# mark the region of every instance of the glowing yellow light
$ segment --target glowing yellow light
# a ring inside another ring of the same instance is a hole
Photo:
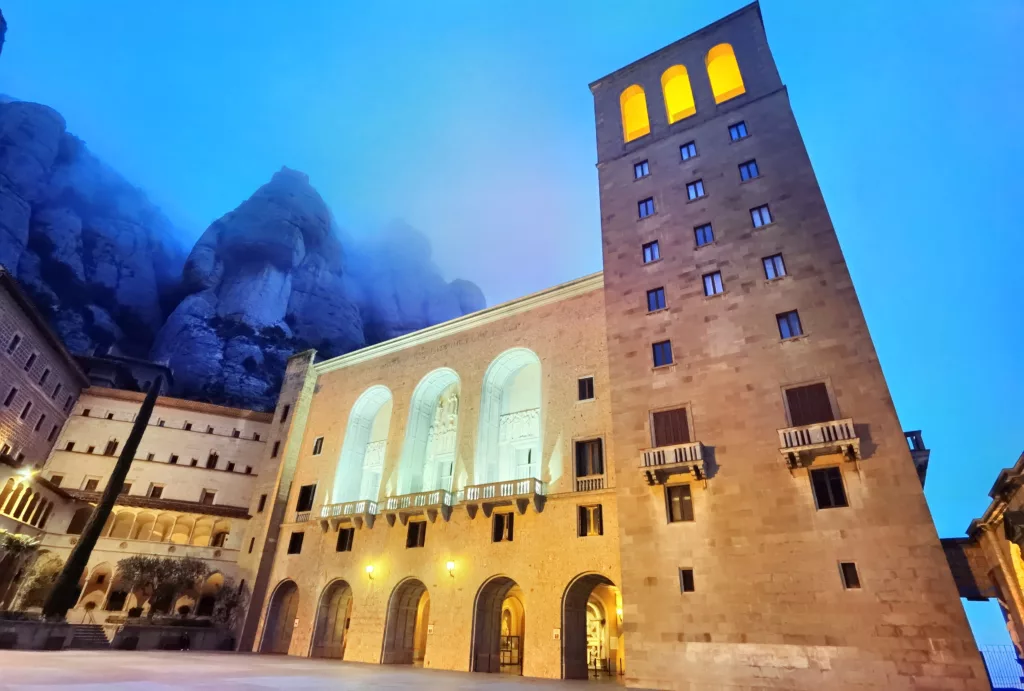
[[[34,476],[38,472],[28,468],[20,469],[17,474],[24,479],[28,479]]]
[[[365,568],[365,572],[367,573],[368,577],[372,579],[374,570],[374,566],[372,565],[367,565]]]
[[[448,571],[451,576],[454,576],[455,562],[450,560],[446,562],[446,567]]]
[[[696,110],[690,82],[686,68],[682,65],[676,65],[666,69],[661,78],[661,82],[669,124],[673,123],[695,114]]]
[[[705,61],[709,78],[716,103],[722,103],[746,92],[736,58],[731,45],[723,43],[712,48],[707,54]]]
[[[650,127],[644,90],[638,85],[632,85],[623,91],[620,97],[620,102],[624,141],[628,142],[650,133]]]

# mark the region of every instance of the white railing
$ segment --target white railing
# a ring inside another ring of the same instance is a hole
[[[780,447],[784,450],[820,446],[856,439],[857,437],[852,418],[843,420],[831,421],[778,430]]]
[[[699,441],[690,443],[680,444],[649,449],[643,451],[643,467],[650,467],[699,462],[703,460],[703,445]]]
[[[587,477],[577,478],[575,482],[576,487],[576,491],[591,491],[604,489],[605,480],[604,476],[595,476],[591,477]]]
[[[358,500],[358,501],[338,503],[325,505],[321,508],[320,517],[326,519],[363,514],[374,515],[378,514],[378,507],[377,502],[366,500]]]
[[[480,485],[470,486],[459,492],[457,496],[458,501],[470,502],[512,498],[517,496],[542,495],[546,493],[545,483],[535,478],[502,481]]]
[[[452,494],[445,490],[432,490],[432,491],[389,497],[384,501],[384,511],[399,511],[409,509],[422,508],[430,506],[452,506]]]
[[[310,520],[311,511],[303,511],[301,512],[297,512],[295,516],[295,522],[305,522]]]

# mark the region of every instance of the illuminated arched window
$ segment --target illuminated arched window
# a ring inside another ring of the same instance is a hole
[[[696,110],[693,95],[687,70],[684,65],[675,65],[666,70],[661,77],[662,87],[669,125],[694,114]]]
[[[624,140],[628,142],[650,133],[650,127],[644,90],[638,85],[632,85],[623,91],[620,97],[620,101]]]
[[[705,61],[709,78],[716,103],[722,103],[746,92],[736,58],[731,45],[722,43],[712,48],[707,54]]]

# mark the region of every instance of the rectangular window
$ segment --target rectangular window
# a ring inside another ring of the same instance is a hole
[[[776,254],[762,259],[765,276],[767,280],[774,280],[787,275],[782,254]]]
[[[217,494],[215,490],[203,489],[201,493],[200,499],[200,503],[204,505],[213,505]]]
[[[591,476],[600,476],[604,474],[603,453],[603,442],[600,438],[595,440],[577,441],[575,445],[576,467],[576,477],[581,478]]]
[[[287,551],[288,555],[301,553],[304,536],[304,532],[298,531],[300,532],[292,532],[290,536]]]
[[[406,548],[416,548],[423,547],[425,543],[425,535],[427,525],[425,521],[416,521],[408,523]]]
[[[296,512],[304,512],[312,510],[316,487],[316,483],[313,484],[305,485],[300,487],[296,504]]]
[[[827,388],[823,382],[785,389],[786,401],[789,411],[791,425],[795,427],[831,421],[835,418]]]
[[[54,424],[51,428],[50,432],[47,437],[47,442],[53,442],[57,435],[59,429],[58,425]]]
[[[653,412],[651,418],[653,447],[662,447],[690,443],[687,409],[682,408]]]
[[[20,419],[25,420],[30,413],[33,405],[31,401],[27,401],[23,408],[23,409],[20,415]]]
[[[278,454],[279,450],[280,443],[279,441],[275,441],[272,447],[272,451],[271,456],[272,458],[276,458]]]
[[[285,405],[282,409],[280,418],[280,422],[283,423],[287,420],[290,410],[290,405]]]
[[[603,513],[601,505],[592,505],[588,506],[578,506],[577,533],[579,537],[596,536],[603,535]]]
[[[647,160],[645,160],[638,163],[634,164],[634,173],[635,179],[639,179],[645,177],[649,174],[649,164]]]
[[[208,426],[206,430],[207,435],[208,434],[212,434],[214,433],[214,429],[212,426]]]
[[[63,388],[61,383],[57,383],[54,388],[54,389],[50,399],[55,400]]]
[[[253,436],[253,440],[258,441],[260,441],[260,434],[258,433],[254,433]]]
[[[741,179],[741,181],[745,181],[759,177],[759,170],[755,160],[751,160],[744,163],[740,164],[739,168]]]
[[[688,200],[694,200],[705,196],[704,186],[701,178],[687,184],[687,192]]]
[[[178,455],[172,453],[169,457],[168,462],[171,464],[177,464],[179,459]]]
[[[758,228],[769,224],[773,221],[768,204],[751,209],[750,211],[753,227]]]
[[[41,414],[38,419],[34,427],[34,431],[38,432],[41,428],[43,424],[46,419],[46,414]]]
[[[594,377],[583,377],[578,379],[578,400],[582,401],[594,399],[595,395],[594,390]]]
[[[842,478],[840,467],[833,466],[825,468],[811,469],[810,476],[817,509],[840,508],[849,506]]]
[[[85,481],[84,491],[96,491],[98,487],[99,479],[95,478],[90,478]]]
[[[67,441],[65,448],[65,451],[72,451],[74,450],[75,442],[71,441]]]
[[[653,198],[648,198],[638,202],[638,216],[642,219],[654,214],[655,208]]]
[[[689,568],[680,568],[679,570],[680,588],[681,592],[687,593],[688,592],[694,592],[695,588],[694,583],[694,576],[693,569]]]
[[[126,495],[130,494],[131,489],[134,483],[130,482],[124,482],[120,491],[119,494]]]
[[[701,247],[710,244],[714,242],[714,236],[711,224],[705,224],[694,228],[695,242],[697,247]]]
[[[229,472],[233,472],[235,468],[235,463],[230,461],[227,465],[226,470]]]
[[[166,426],[165,425],[165,420],[161,419],[158,419],[157,426],[162,427]]]
[[[312,452],[312,455],[316,456],[321,454],[324,440],[324,436],[320,436],[315,439]]]
[[[642,246],[643,254],[643,261],[645,264],[660,260],[660,251],[658,241],[652,241],[654,242],[647,243]]]
[[[106,418],[107,420],[111,420],[114,418],[114,414],[112,413],[107,413]]]
[[[495,513],[492,517],[492,542],[513,541],[513,536],[514,514],[510,513]]]
[[[163,485],[151,484],[149,490],[148,497],[157,499],[162,498],[162,494],[164,487]]]
[[[209,469],[216,469],[219,459],[219,455],[215,452],[211,452],[208,456],[206,467]]]
[[[52,485],[59,488],[65,476],[58,474],[54,474],[50,477],[49,481]]]
[[[236,429],[233,429],[232,434],[232,438],[239,438],[240,436],[240,430]]]
[[[735,141],[744,138],[748,136],[747,129],[744,120],[729,126],[730,140]]]
[[[190,466],[193,467],[197,467],[198,465],[198,459],[196,458],[192,458],[190,462]]]
[[[185,422],[183,428],[184,430],[188,431],[192,430],[193,426],[191,422]]]
[[[672,364],[673,361],[672,356],[671,341],[667,341],[657,342],[652,345],[654,367],[658,367]]]
[[[13,354],[18,347],[22,339],[20,335],[15,334],[12,338],[8,345],[7,350],[7,354]]]
[[[249,475],[252,474],[252,466],[246,466],[245,473],[245,474]]]
[[[685,522],[694,520],[694,515],[692,503],[692,497],[690,485],[686,484],[680,485],[670,485],[665,487],[665,494],[667,514],[669,522]]]
[[[664,288],[660,287],[658,288],[647,291],[647,302],[648,312],[652,312],[666,308],[666,304]]]
[[[691,159],[697,155],[696,149],[694,140],[680,146],[680,150],[681,160],[684,161]]]
[[[355,528],[351,527],[339,529],[336,545],[336,552],[351,552],[354,540]]]
[[[797,310],[776,314],[779,332],[782,339],[792,338],[803,334],[801,322]]]
[[[26,372],[29,371],[36,361],[37,359],[37,353],[31,353],[24,366],[24,369]]]
[[[721,294],[724,290],[721,273],[716,271],[712,273],[703,275],[704,290],[705,296],[711,296]]]
[[[9,456],[12,449],[11,445],[4,443],[0,449],[0,456]]]
[[[154,461],[155,459],[155,454],[153,453],[147,453],[146,460],[149,461]]]
[[[248,553],[252,554],[253,548],[254,550],[255,537],[250,538],[250,543],[248,549]]]
[[[104,452],[104,455],[108,456],[112,456],[116,453],[119,443],[117,440],[110,440],[106,445]]]
[[[840,570],[842,582],[845,589],[860,589],[861,587],[859,576],[855,562],[840,562]]]
[[[72,395],[68,394],[65,400],[65,403],[63,407],[64,412],[66,413],[71,410],[73,403]]]
[[[9,406],[13,403],[14,399],[18,392],[18,388],[12,386],[4,400],[4,405],[5,407]]]
[[[264,511],[267,498],[268,494],[261,494],[258,503],[257,509],[257,513],[261,513]]]
[[[50,369],[46,367],[43,371],[37,383],[41,386],[45,385],[50,373]]]

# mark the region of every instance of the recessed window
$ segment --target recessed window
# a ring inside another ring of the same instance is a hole
[[[250,538],[250,543],[248,549],[248,553],[252,554],[253,548],[254,550],[255,537]]]
[[[252,466],[246,466],[244,473],[248,475],[252,474],[252,470],[253,470]]]
[[[171,464],[177,464],[179,459],[178,455],[172,453],[169,457],[168,462]]]
[[[258,433],[254,433],[253,436],[253,440],[258,441],[260,441],[260,434]]]
[[[843,585],[845,589],[860,589],[861,587],[859,576],[855,562],[840,562],[840,572]]]
[[[185,422],[183,428],[184,430],[188,431],[192,430],[193,426],[191,422]]]
[[[351,527],[339,529],[336,545],[336,552],[351,552],[354,540],[355,528]]]
[[[666,340],[661,342],[654,343],[652,346],[654,367],[658,367],[668,365],[673,363],[671,342]]]
[[[671,409],[652,412],[651,417],[652,445],[656,447],[674,446],[691,442],[690,437],[687,412],[686,408]]]
[[[35,363],[37,359],[37,353],[31,353],[24,366],[24,371],[29,371]]]
[[[105,446],[104,455],[108,456],[112,456],[116,453],[119,443],[117,440],[109,440]]]
[[[34,427],[34,431],[38,432],[43,425],[46,419],[46,414],[41,414],[38,419]]]
[[[229,472],[233,472],[235,468],[235,463],[233,462],[228,462],[226,469]]]
[[[219,459],[219,455],[215,452],[211,452],[208,456],[206,467],[209,469],[216,469]]]
[[[645,177],[649,175],[649,164],[647,160],[645,160],[638,163],[634,164],[634,173],[635,179],[639,179]]]
[[[665,491],[666,509],[669,522],[686,522],[694,520],[691,489],[687,483],[680,485],[670,485],[666,486]]]
[[[119,494],[126,495],[130,494],[131,489],[134,483],[130,482],[124,482],[120,491]]]
[[[214,490],[207,489],[203,489],[201,493],[200,500],[200,504],[208,505],[212,505],[214,504],[217,492]]]
[[[115,419],[114,418],[114,414],[112,413],[107,413],[106,415],[106,419],[109,420]]]
[[[73,441],[68,441],[65,447],[65,451],[72,451],[74,450],[75,442]]]
[[[22,339],[20,335],[15,334],[10,341],[7,348],[7,354],[13,354],[20,344]]]
[[[680,146],[681,161],[685,161],[695,157],[697,153],[694,140]]]
[[[47,437],[47,442],[53,442],[57,435],[59,429],[58,425],[54,424],[51,428],[50,432]]]
[[[795,310],[776,315],[780,335],[782,339],[792,338],[803,334],[802,327],[799,317],[798,312]]]
[[[50,476],[49,482],[56,487],[60,486],[65,476],[58,474],[54,474]]]
[[[62,384],[58,383],[55,386],[51,396],[51,400],[55,400],[57,396],[58,396],[62,389]]]
[[[768,205],[763,205],[750,210],[751,219],[754,227],[757,228],[770,224],[773,220]]]
[[[267,498],[268,494],[261,494],[258,503],[257,509],[257,513],[261,513],[264,511]]]
[[[190,461],[190,466],[193,467],[197,467],[198,465],[198,459],[193,457]]]
[[[705,193],[702,178],[686,184],[688,200],[693,200],[704,197]]]
[[[163,485],[155,484],[151,484],[149,489],[148,496],[151,498],[157,499],[162,498],[162,494],[164,487]]]
[[[694,228],[695,242],[697,247],[701,247],[710,244],[714,242],[714,234],[711,224],[704,224]]]
[[[680,588],[681,592],[687,593],[688,592],[694,592],[695,589],[694,584],[694,576],[693,569],[689,568],[680,568],[679,570]]]
[[[425,521],[413,521],[408,524],[407,533],[407,537],[406,548],[420,548],[424,546],[426,529],[427,525]]]
[[[501,542],[506,541],[511,542],[513,538],[514,514],[510,512],[508,513],[494,513],[492,516],[492,542]]]
[[[312,510],[316,487],[316,483],[313,484],[305,485],[300,487],[296,504],[296,512],[304,512]]]
[[[575,452],[576,462],[575,469],[577,478],[600,476],[604,475],[603,452],[603,442],[600,438],[592,440],[580,441],[575,442]]]
[[[598,505],[578,506],[577,525],[577,533],[579,537],[598,536],[603,535],[603,516],[602,505]]]
[[[787,275],[785,266],[782,254],[776,254],[762,259],[765,276],[767,280],[774,280]]]
[[[14,399],[18,392],[18,388],[12,386],[4,400],[4,406],[6,407],[11,405]]]
[[[87,449],[86,453],[90,454],[94,453],[95,449],[95,445],[91,445],[87,447]]]
[[[275,441],[272,447],[271,458],[276,458],[278,454],[279,450],[280,443],[279,441]]]
[[[320,436],[315,439],[313,446],[312,455],[316,456],[321,454],[324,440],[324,436]]]
[[[232,434],[232,438],[239,438],[240,436],[240,430],[236,429],[233,429]]]
[[[665,309],[666,304],[664,287],[660,287],[647,291],[647,303],[648,311],[651,312],[658,310]]]
[[[149,461],[154,461],[155,459],[155,454],[153,453],[147,453],[146,460]]]
[[[41,386],[45,385],[50,373],[50,369],[46,367],[43,371],[37,383]]]
[[[290,405],[285,405],[282,409],[280,418],[280,422],[283,423],[287,420],[290,410]]]
[[[96,491],[98,487],[99,479],[97,478],[87,478],[82,490],[87,491]]]
[[[161,419],[158,419],[157,424],[157,426],[162,427],[166,426],[165,425],[165,420]]]
[[[647,243],[642,246],[643,254],[643,260],[645,264],[660,260],[660,250],[658,241],[652,241],[654,242]]]
[[[301,553],[304,536],[304,532],[292,532],[290,536],[287,550],[287,554],[297,554]]]
[[[25,420],[31,412],[33,406],[32,401],[27,401],[24,406],[22,411],[20,415],[20,419]]]
[[[740,164],[739,168],[741,179],[741,181],[745,181],[759,177],[759,170],[755,160],[751,160],[744,163]]]
[[[841,508],[849,506],[840,468],[835,466],[810,470],[810,476],[817,509]]]
[[[208,426],[206,430],[207,435],[208,434],[212,434],[214,433],[214,429],[212,426]]]
[[[741,121],[730,126],[728,128],[731,141],[734,141],[742,139],[748,136],[747,129],[744,121]]]
[[[66,413],[71,410],[73,403],[72,395],[68,394],[65,400],[65,403],[63,407],[64,412]]]
[[[655,209],[653,198],[648,198],[638,202],[638,216],[642,219],[654,214]]]
[[[711,296],[721,294],[724,290],[721,273],[717,271],[703,276],[703,283],[705,296]]]
[[[578,400],[582,401],[594,399],[594,377],[583,377],[578,379]]]

